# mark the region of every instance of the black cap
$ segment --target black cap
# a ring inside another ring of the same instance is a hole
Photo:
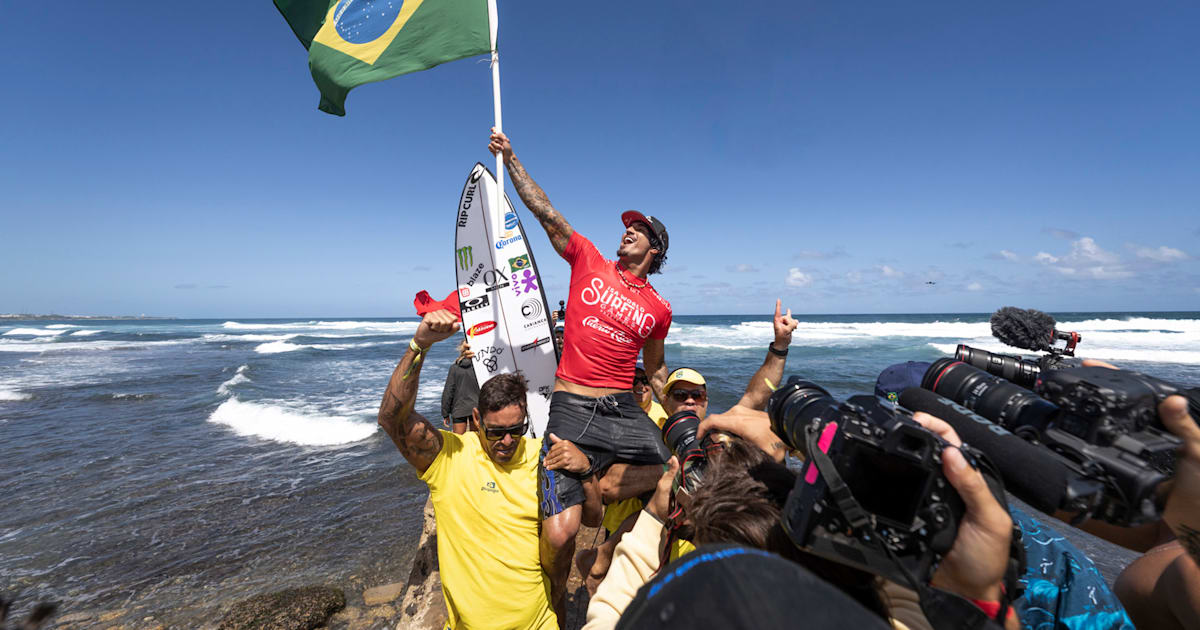
[[[661,254],[665,254],[669,246],[669,240],[666,228],[656,217],[644,215],[636,210],[629,210],[622,214],[622,218],[623,224],[627,227],[636,222],[645,224],[662,244],[662,249]]]
[[[800,565],[762,550],[731,545],[708,545],[680,558],[661,571],[655,579],[642,586],[620,618],[617,629],[704,628],[739,630],[780,628],[886,630],[891,627],[838,588],[816,576]]]

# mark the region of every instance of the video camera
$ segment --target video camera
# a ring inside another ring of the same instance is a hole
[[[1076,505],[1078,520],[1092,517],[1125,527],[1158,519],[1162,509],[1158,486],[1173,475],[1175,453],[1182,442],[1165,430],[1158,417],[1157,406],[1167,395],[1184,394],[1194,417],[1200,417],[1200,396],[1195,389],[1183,390],[1174,384],[1136,372],[1095,367],[1072,367],[1042,372],[1034,381],[1032,391],[958,360],[946,358],[934,362],[923,376],[922,387],[963,406],[1032,443],[1043,446],[1071,463],[1082,476],[1101,483],[1102,490],[1090,505]]]
[[[766,406],[773,431],[792,448],[805,454],[806,464],[783,508],[783,527],[796,545],[806,551],[883,576],[903,584],[927,584],[942,557],[952,548],[966,506],[943,474],[941,456],[948,443],[913,421],[909,410],[884,403],[873,396],[854,396],[840,403],[825,390],[794,375],[771,396]],[[983,471],[994,494],[1004,504],[1002,485],[980,454],[967,446],[962,451],[971,463]]]
[[[959,344],[954,355],[956,359],[1027,388],[1032,389],[1040,373],[1066,367],[1081,367],[1081,362],[1074,358],[1075,347],[1083,338],[1076,332],[1058,331],[1053,317],[1039,310],[1004,307],[995,311],[990,320],[992,334],[1003,343],[1015,347],[1048,353],[1034,360],[1026,359],[1019,356],[996,353]]]

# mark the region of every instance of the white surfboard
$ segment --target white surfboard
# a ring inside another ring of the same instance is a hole
[[[538,269],[519,219],[510,200],[505,196],[502,212],[493,210],[497,184],[493,175],[483,164],[477,163],[467,179],[456,212],[456,232],[454,260],[465,337],[474,353],[474,370],[481,387],[493,375],[521,371],[530,385],[527,397],[531,437],[542,436],[548,419],[549,399],[553,387],[557,361],[549,310]]]

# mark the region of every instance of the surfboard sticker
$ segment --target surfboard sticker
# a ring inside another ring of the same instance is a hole
[[[456,212],[456,233],[454,259],[464,336],[474,352],[474,369],[480,385],[495,375],[520,371],[530,385],[527,400],[531,423],[530,436],[542,436],[548,419],[549,404],[557,363],[550,316],[539,272],[515,208],[505,194],[503,212],[492,212],[497,184],[493,174],[483,165],[477,162],[465,183]]]

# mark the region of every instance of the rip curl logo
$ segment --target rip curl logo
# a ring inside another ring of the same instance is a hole
[[[600,312],[614,321],[625,325],[632,329],[645,340],[656,326],[656,320],[653,314],[646,312],[645,308],[613,287],[606,287],[602,279],[598,277],[593,277],[590,282],[590,286],[585,286],[580,293],[581,300],[588,306],[599,306]]]

